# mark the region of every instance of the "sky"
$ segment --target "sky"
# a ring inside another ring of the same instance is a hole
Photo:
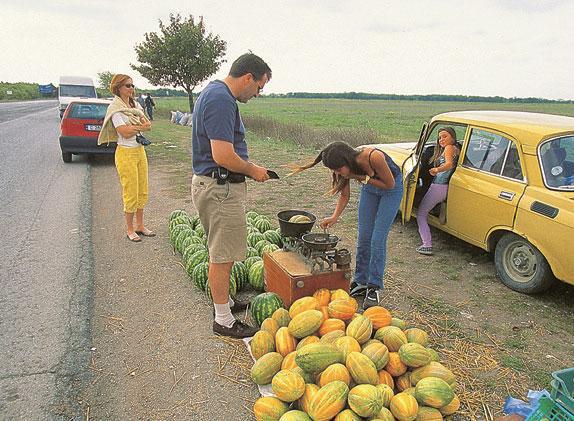
[[[91,76],[97,82],[97,73],[104,71],[131,74],[136,86],[144,90],[152,85],[129,66],[137,63],[134,47],[143,41],[145,32],[159,32],[159,21],[168,22],[170,12],[203,17],[208,30],[227,42],[226,62],[211,79],[224,78],[235,58],[249,50],[262,57],[272,69],[273,77],[263,93],[314,92],[359,92],[397,94],[435,94],[574,99],[574,26],[571,22],[574,11],[574,0],[460,0],[454,1],[388,0],[272,0],[262,1],[240,0],[122,0],[3,0],[0,15],[0,81],[13,82],[57,83],[60,75]]]

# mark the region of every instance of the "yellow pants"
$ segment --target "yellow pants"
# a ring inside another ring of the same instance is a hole
[[[148,199],[148,169],[147,156],[143,146],[132,148],[124,147],[118,145],[115,154],[115,163],[122,188],[122,195],[124,207],[124,212],[133,213],[138,209],[143,209]]]

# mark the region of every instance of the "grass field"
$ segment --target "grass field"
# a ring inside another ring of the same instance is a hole
[[[538,112],[574,116],[574,104],[558,104],[552,103],[542,104],[445,102],[435,101],[396,101],[374,100],[306,99],[262,98],[252,99],[248,104],[241,104],[240,109],[247,127],[263,136],[269,136],[253,126],[260,126],[260,119],[268,119],[282,126],[300,125],[314,131],[316,135],[338,129],[357,132],[358,144],[370,143],[370,140],[384,142],[412,141],[417,139],[423,122],[440,112],[485,109]],[[170,110],[188,111],[188,103],[186,98],[156,99],[159,115],[167,117]],[[368,142],[360,142],[361,136],[367,136]],[[247,124],[252,119],[257,119],[256,124]]]

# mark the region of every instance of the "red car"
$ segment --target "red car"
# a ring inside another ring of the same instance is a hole
[[[62,158],[64,162],[68,163],[72,161],[72,155],[87,154],[115,154],[116,143],[97,145],[98,136],[101,130],[105,115],[108,107],[111,101],[102,99],[78,99],[71,102],[67,107],[63,115],[61,122],[60,146],[62,153]]]

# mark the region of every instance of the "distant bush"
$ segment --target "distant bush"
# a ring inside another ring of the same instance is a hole
[[[310,146],[316,149],[321,149],[326,145],[334,141],[342,141],[354,146],[366,144],[383,143],[381,136],[375,130],[360,128],[348,128],[318,129],[296,123],[284,123],[268,118],[252,116],[246,116],[243,119],[249,130],[254,132],[261,136],[273,139],[282,139],[292,141],[299,145]]]
[[[32,83],[26,83],[22,82],[16,83],[0,82],[0,100],[26,100],[42,98],[43,97],[39,92],[38,88],[38,84]],[[13,93],[11,95],[7,94],[7,91],[11,91]]]

